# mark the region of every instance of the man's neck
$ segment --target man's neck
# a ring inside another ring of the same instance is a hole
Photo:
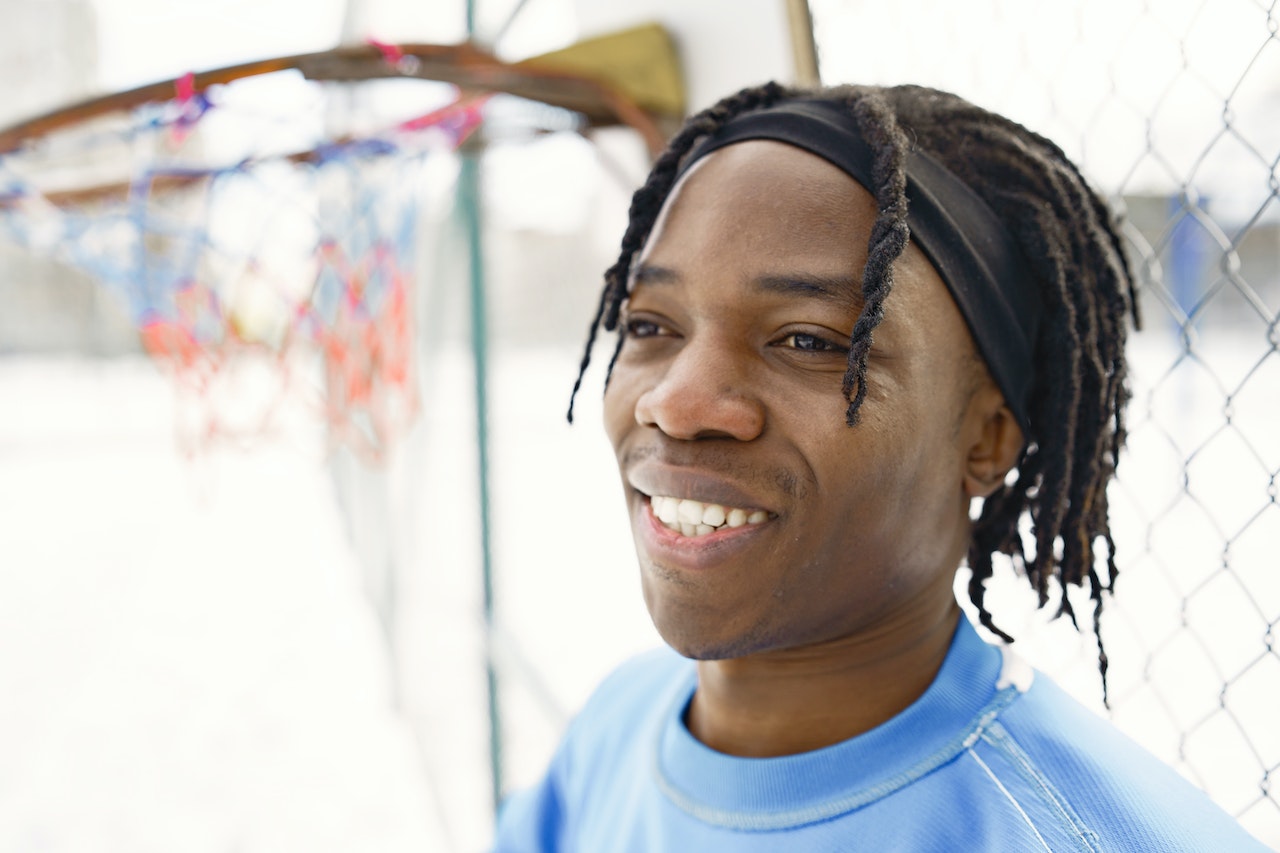
[[[905,709],[931,685],[949,648],[961,610],[953,603],[934,619],[917,619],[911,624],[890,626],[875,635],[846,638],[803,648],[698,664],[699,684],[687,713],[686,724],[695,738],[717,751],[737,756],[762,757],[795,754],[828,746],[870,730]]]

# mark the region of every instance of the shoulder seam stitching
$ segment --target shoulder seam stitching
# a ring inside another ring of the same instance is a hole
[[[971,747],[966,751],[981,767],[987,775],[1005,797],[1014,807],[1027,825],[1033,832],[1043,848],[1050,853],[1054,853],[1034,823],[1018,801],[998,778],[987,764]]]
[[[1008,731],[999,722],[995,722],[981,734],[982,740],[1009,760],[1017,770],[1039,790],[1044,800],[1054,808],[1067,826],[1074,832],[1083,849],[1095,853],[1101,853],[1091,839],[1092,835],[1070,808],[1054,786],[1036,768],[1029,757],[1016,742]]]

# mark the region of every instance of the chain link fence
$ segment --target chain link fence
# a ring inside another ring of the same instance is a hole
[[[1102,625],[1111,661],[1112,716],[1124,729],[1197,783],[1260,838],[1280,850],[1280,658],[1276,646],[1280,604],[1280,203],[1280,4],[1260,0],[1023,2],[988,0],[960,5],[914,0],[889,4],[842,0],[811,0],[824,82],[919,83],[947,89],[1004,114],[1057,141],[1120,211],[1140,289],[1144,328],[1133,340],[1129,446],[1112,493],[1121,575]],[[1039,613],[1014,632],[1026,654],[1101,712],[1093,645]],[[1006,576],[990,598],[994,613],[1029,612],[1025,582]]]

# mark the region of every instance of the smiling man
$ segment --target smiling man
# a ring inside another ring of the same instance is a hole
[[[500,851],[1263,850],[1207,798],[1011,654],[978,638],[953,597],[956,570],[967,560],[978,619],[1002,637],[982,598],[994,554],[1007,555],[1047,599],[1069,584],[1087,587],[1098,611],[1114,576],[1105,491],[1123,440],[1124,342],[1133,286],[1106,208],[1052,143],[952,96],[915,87],[798,92],[771,85],[738,93],[689,121],[636,194],[620,260],[609,272],[587,353],[599,326],[620,332],[604,395],[606,429],[617,453],[647,606],[669,649],[632,661],[608,678],[574,721],[542,784],[508,803],[498,826]],[[1032,520],[1026,544],[1018,525]]]

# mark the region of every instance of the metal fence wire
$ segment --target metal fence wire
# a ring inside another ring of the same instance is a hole
[[[1122,728],[1196,782],[1261,839],[1280,850],[1280,658],[1276,646],[1280,607],[1280,93],[1280,3],[1257,0],[983,0],[961,4],[811,0],[823,82],[916,82],[949,90],[1009,116],[1057,141],[1117,207],[1140,283],[1144,330],[1133,337],[1129,446],[1112,493],[1121,575],[1102,624],[1111,662],[1112,716]],[[1037,617],[1015,632],[1027,654],[1085,700],[1099,705],[1090,650],[1067,629]],[[1004,577],[992,607],[1025,605],[1020,581]]]

